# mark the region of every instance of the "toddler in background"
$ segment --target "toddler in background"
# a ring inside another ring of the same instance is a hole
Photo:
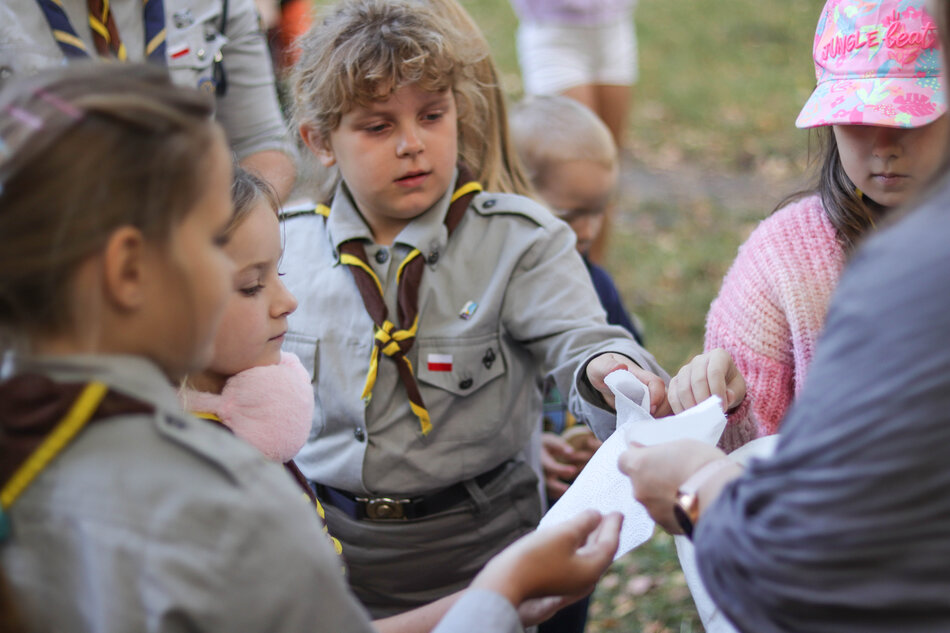
[[[925,0],[828,0],[821,15],[814,39],[813,54],[818,85],[796,120],[800,128],[819,128],[824,153],[815,189],[788,197],[771,216],[764,220],[741,247],[707,316],[705,347],[707,352],[682,369],[669,390],[670,405],[677,412],[708,396],[706,389],[693,390],[697,379],[712,372],[739,372],[746,382],[747,396],[731,414],[720,445],[729,452],[758,436],[776,433],[789,407],[804,385],[815,348],[824,327],[827,308],[847,259],[857,243],[900,206],[914,198],[938,171],[949,130],[943,86],[944,76],[935,23],[927,11]],[[841,42],[860,43],[853,50],[843,51]],[[736,364],[729,370],[729,354]],[[873,104],[865,95],[874,94]]]
[[[314,381],[317,404],[311,437],[296,459],[323,501],[331,533],[342,541],[354,591],[377,617],[399,613],[449,594],[467,583],[490,556],[536,524],[541,512],[536,477],[522,456],[541,415],[541,394],[534,376],[553,372],[579,418],[614,428],[615,418],[603,377],[615,367],[630,367],[650,384],[657,406],[666,400],[661,368],[624,330],[606,324],[569,229],[538,204],[520,196],[484,193],[459,158],[467,155],[467,137],[458,131],[479,123],[473,103],[484,95],[476,73],[485,53],[436,12],[420,11],[418,2],[355,0],[338,4],[303,38],[294,83],[297,122],[305,144],[324,166],[338,168],[341,179],[329,205],[287,221],[286,282],[299,301],[284,348],[298,354]],[[557,308],[570,302],[579,306],[567,313]]]
[[[576,235],[577,249],[583,258],[609,323],[626,328],[642,345],[643,337],[625,308],[618,289],[607,271],[589,260],[588,251],[602,226],[606,209],[615,197],[619,172],[618,152],[605,125],[590,109],[567,97],[528,97],[514,107],[509,118],[509,125],[517,153],[536,192],[558,218],[568,223]]]

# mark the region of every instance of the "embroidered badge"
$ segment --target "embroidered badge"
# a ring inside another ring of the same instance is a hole
[[[472,301],[468,301],[463,307],[459,314],[459,317],[464,320],[470,319],[474,314],[478,308],[478,303]]]
[[[207,94],[213,94],[216,89],[216,83],[214,79],[207,77],[205,77],[200,79],[197,85],[198,90],[206,93]]]
[[[427,367],[429,372],[451,372],[453,367],[453,356],[445,354],[428,354],[427,361]]]

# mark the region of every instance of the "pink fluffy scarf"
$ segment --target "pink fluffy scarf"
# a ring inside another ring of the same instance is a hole
[[[269,459],[281,463],[292,460],[307,439],[311,428],[314,405],[314,398],[309,375],[295,355],[281,351],[280,364],[250,368],[233,376],[226,382],[221,394],[202,392],[185,388],[180,395],[185,409],[194,413],[210,413],[217,417],[238,436],[257,448]]]

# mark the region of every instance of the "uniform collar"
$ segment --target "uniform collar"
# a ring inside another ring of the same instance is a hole
[[[139,356],[125,355],[76,355],[26,357],[14,362],[14,373],[40,373],[60,382],[80,382],[101,381],[116,391],[150,404],[169,413],[181,414],[182,410],[175,388],[157,365]]]
[[[452,179],[453,184],[434,205],[411,221],[395,238],[394,243],[401,244],[417,249],[427,256],[433,253],[440,253],[444,248],[448,236],[444,222],[458,178],[457,168]],[[338,256],[340,244],[356,238],[373,242],[372,234],[364,219],[357,210],[346,183],[341,181],[337,187],[327,222],[327,228],[331,243]]]

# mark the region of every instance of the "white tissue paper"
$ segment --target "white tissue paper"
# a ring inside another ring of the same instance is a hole
[[[558,524],[570,519],[587,509],[595,509],[602,513],[621,512],[624,517],[616,559],[648,540],[653,535],[654,523],[642,506],[634,500],[632,486],[628,477],[619,471],[618,460],[630,442],[635,441],[645,445],[651,445],[678,439],[690,438],[716,445],[726,423],[726,419],[721,410],[719,398],[714,396],[679,415],[655,420],[649,413],[649,392],[647,387],[628,371],[619,370],[607,375],[605,382],[616,397],[617,429],[604,443],[566,492],[547,512],[540,522],[539,529]]]

